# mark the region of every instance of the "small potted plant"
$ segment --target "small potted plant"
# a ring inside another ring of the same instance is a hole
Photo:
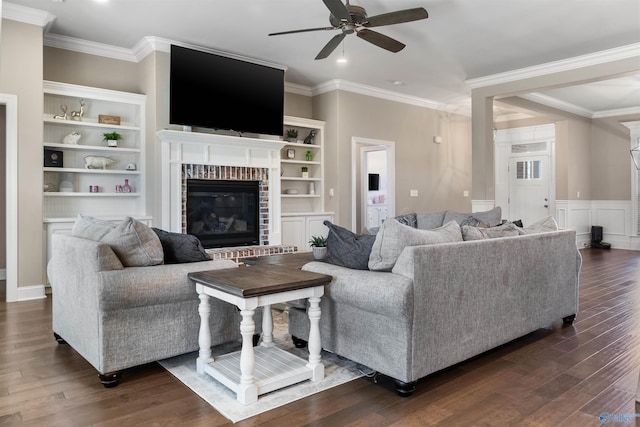
[[[314,258],[320,260],[325,258],[327,254],[327,241],[326,237],[320,236],[313,236],[309,241],[311,247],[313,252]]]
[[[108,147],[117,147],[118,145],[118,140],[122,140],[122,136],[119,133],[114,131],[114,132],[103,133],[103,140],[108,142],[107,143]]]
[[[291,142],[297,142],[298,132],[296,129],[287,129],[286,132],[286,136],[288,141]]]
[[[304,166],[302,167],[301,168],[302,178],[308,178],[308,167]]]

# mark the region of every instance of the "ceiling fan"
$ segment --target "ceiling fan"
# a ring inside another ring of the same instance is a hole
[[[341,0],[322,0],[330,12],[329,19],[331,26],[296,30],[272,33],[268,36],[327,30],[340,30],[341,33],[333,37],[316,56],[316,60],[327,58],[340,44],[347,34],[355,33],[359,37],[379,47],[395,53],[403,49],[405,44],[378,32],[370,30],[369,28],[414,21],[428,18],[428,12],[423,8],[412,8],[368,17],[364,8],[360,6],[350,5],[348,0],[343,4]]]

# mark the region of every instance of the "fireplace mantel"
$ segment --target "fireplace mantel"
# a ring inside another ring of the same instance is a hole
[[[277,245],[281,243],[280,160],[280,150],[286,144],[281,141],[204,133],[167,130],[161,130],[156,133],[162,144],[160,169],[162,174],[160,189],[162,209],[161,214],[161,228],[180,233],[182,229],[182,164],[227,166],[232,167],[263,168],[268,170],[269,178],[269,204],[268,208],[269,232],[269,245]]]

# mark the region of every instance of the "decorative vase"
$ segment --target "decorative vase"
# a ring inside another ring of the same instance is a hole
[[[122,186],[122,191],[125,193],[130,193],[132,192],[132,188],[129,184],[129,180],[127,179],[125,179],[125,183],[123,187]]]
[[[321,260],[327,257],[327,247],[312,247],[312,248],[314,259]]]

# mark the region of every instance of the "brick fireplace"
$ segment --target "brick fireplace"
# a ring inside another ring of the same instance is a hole
[[[162,144],[160,169],[162,173],[160,189],[162,208],[160,222],[163,229],[176,232],[185,232],[186,180],[191,178],[200,179],[250,180],[261,182],[260,199],[260,247],[255,249],[256,256],[273,252],[270,248],[281,244],[280,165],[280,150],[285,143],[277,140],[250,138],[202,133],[164,130],[156,132]],[[214,248],[211,253],[226,252]],[[274,253],[282,253],[280,248]],[[220,257],[230,257],[226,255]]]

